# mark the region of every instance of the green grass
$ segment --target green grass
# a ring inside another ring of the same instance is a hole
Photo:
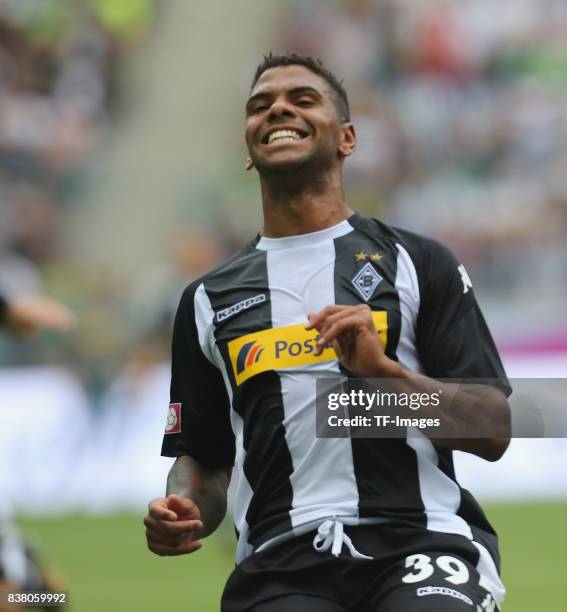
[[[145,612],[167,610],[205,612],[217,612],[224,583],[233,566],[233,545],[230,528],[226,527],[221,536],[206,540],[203,549],[194,555],[174,558],[157,558],[146,549],[141,516],[120,514],[104,517],[71,516],[55,518],[22,518],[19,523],[25,533],[42,547],[50,561],[61,569],[68,579],[73,611],[79,612]],[[514,612],[561,612],[565,610],[565,587],[567,572],[565,525],[567,517],[567,502],[487,506],[487,513],[500,534],[503,560],[503,576],[509,592],[505,609]]]
[[[217,611],[224,583],[234,564],[232,547],[223,546],[222,539],[214,538],[206,540],[202,549],[193,555],[163,558],[154,555],[146,548],[142,515],[113,515],[106,517],[69,516],[64,518],[24,519],[19,521],[22,531],[43,549],[50,562],[63,572],[68,581],[72,610],[78,612],[138,612],[170,610],[204,612]]]
[[[502,559],[502,574],[508,593],[504,609],[511,612],[564,612],[566,608],[567,562],[567,502],[557,503],[541,503],[492,506],[487,506],[486,511],[500,538]]]

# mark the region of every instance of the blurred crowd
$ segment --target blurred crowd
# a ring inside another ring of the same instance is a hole
[[[567,273],[567,0],[514,0],[462,2],[455,0],[287,0],[272,49],[315,53],[346,82],[359,141],[357,151],[345,166],[349,203],[358,211],[440,239],[457,251],[482,295],[521,304],[535,297],[541,302],[566,296]],[[63,337],[45,334],[29,345],[0,337],[0,365],[70,363],[94,397],[101,399],[118,372],[132,376],[168,359],[171,321],[181,290],[188,282],[211,268],[254,234],[257,228],[243,227],[243,200],[253,201],[257,184],[241,170],[242,159],[232,159],[226,177],[228,199],[217,205],[198,194],[203,209],[223,211],[206,230],[193,218],[171,230],[162,260],[127,281],[77,258],[69,241],[71,213],[87,203],[89,167],[141,95],[128,88],[128,61],[146,47],[161,11],[168,5],[149,0],[0,0],[0,292],[10,296],[43,292],[66,303],[78,316],[78,329]]]
[[[511,299],[537,293],[539,299],[564,291],[567,281],[567,4],[564,0],[516,0],[461,2],[454,0],[431,0],[422,3],[411,0],[299,0],[289,2],[288,16],[279,33],[278,47],[319,55],[344,80],[350,99],[360,147],[346,167],[353,206],[409,229],[437,237],[451,246],[466,264],[478,287]]]
[[[98,302],[108,289],[94,271],[81,270],[67,246],[68,212],[80,204],[89,162],[121,116],[128,101],[123,86],[123,65],[131,54],[142,46],[150,33],[153,14],[153,0],[0,0],[0,292],[12,298],[46,291],[64,300],[82,315],[92,316]],[[74,337],[59,341],[53,338],[30,345],[15,344],[4,338],[0,346],[0,362],[13,364],[47,362],[80,353],[82,327]],[[97,333],[90,332],[88,345]]]

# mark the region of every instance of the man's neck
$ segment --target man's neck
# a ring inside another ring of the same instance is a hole
[[[303,180],[299,177],[288,176],[280,177],[276,180],[267,180],[261,176],[261,186],[264,220],[263,236],[275,238],[304,234],[322,230],[337,224],[351,216],[353,212],[346,204],[342,187],[341,176],[337,174],[328,173],[323,177],[312,176],[309,180]]]

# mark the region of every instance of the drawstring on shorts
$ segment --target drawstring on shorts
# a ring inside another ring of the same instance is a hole
[[[319,525],[317,532],[313,541],[313,546],[316,551],[322,553],[331,549],[331,553],[338,558],[345,544],[353,558],[362,559],[372,559],[372,557],[365,555],[356,550],[351,539],[344,531],[344,526],[342,522],[337,520],[326,520]]]

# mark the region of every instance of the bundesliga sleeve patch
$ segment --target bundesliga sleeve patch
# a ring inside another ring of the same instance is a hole
[[[180,433],[181,429],[181,403],[171,403],[169,406],[166,420],[165,429],[165,434]]]

